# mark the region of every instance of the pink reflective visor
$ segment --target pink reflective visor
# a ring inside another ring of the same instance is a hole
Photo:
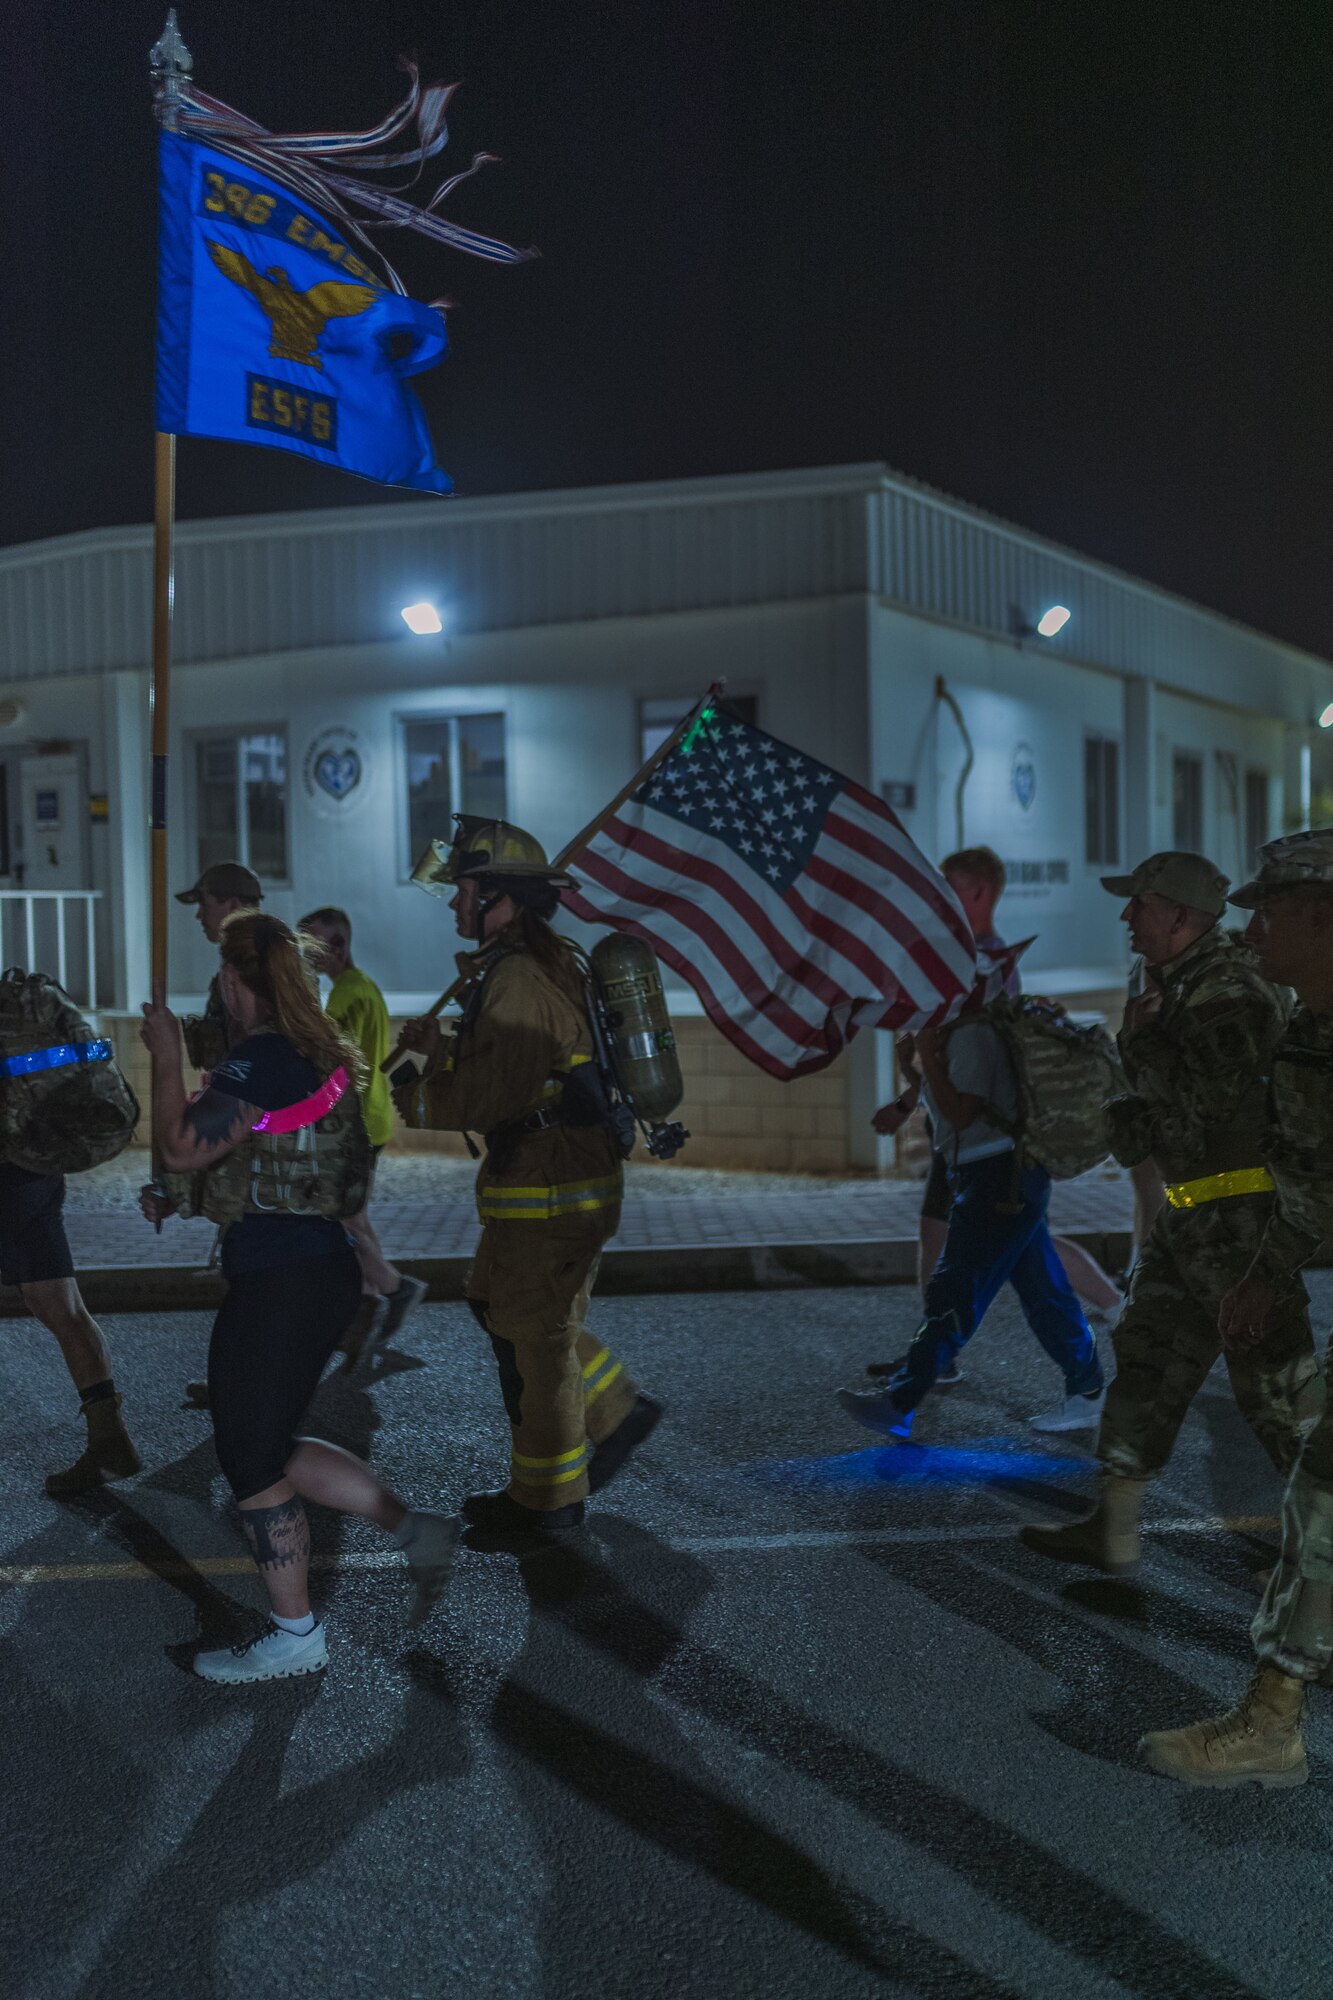
[[[298,1130],[319,1121],[337,1105],[347,1090],[349,1080],[345,1069],[338,1067],[315,1094],[290,1106],[265,1112],[252,1127],[252,1131],[283,1134]]]

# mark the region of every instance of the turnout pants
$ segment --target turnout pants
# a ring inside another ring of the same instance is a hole
[[[637,1388],[620,1362],[586,1328],[586,1316],[601,1250],[618,1219],[603,1211],[540,1222],[487,1220],[467,1283],[467,1298],[492,1341],[513,1438],[509,1495],[521,1504],[539,1511],[555,1510],[587,1496],[590,1451],[619,1425],[635,1402]]]
[[[1149,1477],[1165,1466],[1188,1408],[1222,1350],[1217,1325],[1221,1299],[1248,1270],[1271,1208],[1272,1195],[1226,1197],[1191,1209],[1161,1208],[1135,1266],[1129,1299],[1114,1335],[1118,1374],[1108,1393],[1098,1441],[1098,1457],[1111,1474],[1134,1478]],[[1291,1281],[1260,1344],[1225,1355],[1237,1405],[1278,1470],[1286,1477],[1297,1461],[1305,1433],[1322,1407],[1322,1376],[1313,1345],[1306,1295],[1298,1280]]]

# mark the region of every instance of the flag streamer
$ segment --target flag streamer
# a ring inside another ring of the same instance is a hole
[[[377,126],[364,130],[277,134],[185,79],[178,90],[175,128],[274,178],[300,197],[324,208],[378,261],[393,289],[404,296],[407,290],[390,261],[368,231],[405,228],[461,252],[494,262],[517,265],[540,254],[445,220],[435,211],[456,187],[499,156],[479,151],[468,168],[447,178],[423,204],[403,199],[403,188],[381,188],[354,177],[365,172],[414,170],[404,186],[413,186],[426,164],[448,144],[447,111],[458,85],[433,84],[422,88],[416,64],[399,60],[410,82],[406,96]],[[415,127],[415,144],[398,150],[391,144]]]

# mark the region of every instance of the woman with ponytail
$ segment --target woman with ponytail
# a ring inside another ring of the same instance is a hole
[[[199,1653],[194,1670],[209,1681],[240,1683],[316,1672],[328,1663],[324,1627],[309,1608],[307,1498],[368,1520],[393,1536],[406,1555],[415,1585],[413,1623],[426,1616],[447,1580],[458,1524],[438,1515],[412,1512],[354,1455],[296,1432],[321,1374],[361,1302],[359,1266],[342,1221],[364,1205],[370,1155],[356,1087],[362,1059],[321,1008],[315,978],[294,932],[273,916],[247,910],[229,917],[221,932],[219,987],[229,1015],[244,1031],[193,1099],[186,1095],[180,1025],[158,994],[145,1010],[142,1037],[152,1057],[154,1149],[164,1172],[140,1203],[155,1223],[173,1211],[206,1214],[221,1225],[221,1268],[229,1290],[213,1327],[209,1353],[209,1394],[219,1460],[239,1504],[242,1525],[271,1601],[272,1615],[261,1634],[242,1647]]]

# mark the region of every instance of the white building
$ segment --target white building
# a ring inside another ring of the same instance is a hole
[[[265,904],[289,920],[328,900],[354,914],[357,955],[401,1011],[424,1006],[449,980],[455,946],[446,912],[407,883],[414,852],[458,810],[506,813],[557,850],[626,779],[662,730],[719,676],[768,728],[886,795],[928,854],[985,841],[1008,863],[1005,933],[1038,936],[1024,963],[1027,985],[1111,1011],[1127,965],[1116,906],[1096,877],[1164,846],[1201,848],[1238,876],[1262,840],[1300,822],[1321,779],[1320,713],[1333,698],[1332,666],[871,465],[845,468],[448,502],[427,501],[182,524],[177,545],[170,805],[173,884],[186,887],[209,859],[245,858],[269,885]],[[0,554],[0,883],[6,959],[56,964],[55,905],[33,898],[66,891],[64,959],[71,986],[84,978],[89,925],[96,931],[98,997],[108,1014],[132,1012],[146,989],[150,530],[91,531]],[[783,1088],[751,1071],[680,996],[693,1160],[784,1166],[888,1165],[864,1120],[891,1080],[888,1037],[868,1035],[826,1076]],[[212,956],[187,913],[174,905],[170,985],[181,1004],[203,993]],[[420,598],[440,606],[443,634],[412,637],[399,611]],[[1072,615],[1053,639],[1031,629],[1058,602]]]

